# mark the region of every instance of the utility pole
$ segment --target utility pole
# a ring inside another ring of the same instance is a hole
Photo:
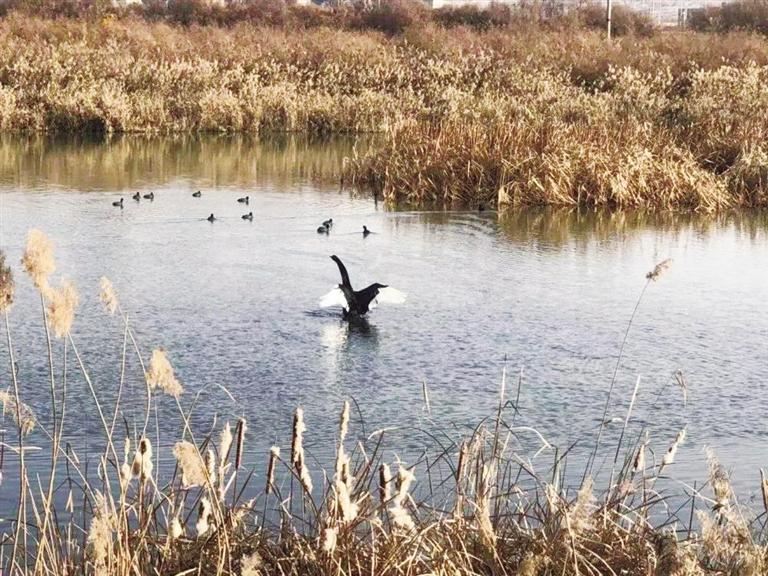
[[[607,37],[610,41],[612,34],[612,0],[607,0],[606,14],[607,32]]]

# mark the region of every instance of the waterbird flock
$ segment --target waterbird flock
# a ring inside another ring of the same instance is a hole
[[[406,295],[402,292],[385,284],[375,283],[357,292],[352,288],[346,268],[340,259],[335,255],[330,256],[336,263],[340,271],[342,282],[319,300],[320,307],[341,307],[345,319],[360,318],[376,307],[381,303],[404,303]],[[318,233],[328,235],[333,227],[333,218],[324,221],[317,229]],[[250,197],[246,196],[236,199],[239,204],[250,205]],[[119,200],[112,202],[113,206],[124,210],[124,197]],[[241,220],[253,221],[253,212],[251,211],[241,216]],[[372,232],[363,224],[362,235],[366,239]],[[150,192],[143,195],[144,199],[154,201],[154,192]],[[213,212],[205,219],[213,224],[217,219]],[[138,191],[132,197],[136,202],[140,202],[142,197]],[[193,198],[201,198],[203,193],[199,190],[192,193]]]

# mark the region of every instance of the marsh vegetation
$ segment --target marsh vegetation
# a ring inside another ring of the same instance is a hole
[[[768,103],[768,40],[756,33],[634,32],[609,42],[588,26],[532,20],[525,25],[478,24],[467,14],[444,13],[404,24],[397,31],[383,32],[374,26],[274,25],[255,29],[247,19],[221,25],[180,25],[126,14],[51,20],[12,11],[0,21],[0,130],[7,132],[142,133],[243,132],[261,136],[289,132],[313,135],[377,133],[379,145],[349,156],[344,183],[374,189],[391,203],[450,206],[544,204],[706,210],[766,205],[768,124],[764,112]]]

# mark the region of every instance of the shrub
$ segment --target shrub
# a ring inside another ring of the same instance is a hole
[[[363,28],[377,30],[390,35],[399,34],[412,25],[425,22],[428,17],[428,8],[419,0],[383,0],[373,6],[361,9],[357,18],[359,26]]]

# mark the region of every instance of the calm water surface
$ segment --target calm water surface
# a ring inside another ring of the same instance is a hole
[[[113,280],[146,357],[155,346],[165,346],[185,388],[185,407],[199,394],[192,424],[200,436],[227,419],[245,416],[249,426],[246,460],[261,474],[270,444],[289,446],[292,408],[302,404],[306,411],[308,448],[320,462],[332,452],[338,410],[344,398],[354,398],[360,407],[352,422],[359,435],[390,426],[387,458],[417,459],[436,429],[454,438],[495,410],[504,358],[512,382],[522,373],[518,425],[534,427],[561,450],[576,442],[569,464],[577,474],[592,443],[627,322],[644,285],[646,272],[662,259],[674,258],[673,268],[645,292],[627,342],[609,418],[624,416],[637,377],[641,380],[630,432],[648,426],[652,446],[659,458],[681,427],[688,426],[688,439],[669,475],[689,485],[705,478],[704,446],[713,446],[732,474],[743,499],[753,498],[759,488],[759,467],[768,465],[768,442],[763,417],[768,407],[768,297],[768,218],[759,214],[702,218],[532,210],[501,217],[495,213],[390,211],[338,188],[342,158],[352,153],[353,141],[308,143],[290,139],[265,143],[229,138],[114,140],[104,143],[0,139],[0,245],[14,265],[19,261],[28,228],[39,227],[56,242],[57,277],[75,281],[82,297],[73,334],[106,408],[111,411],[118,388],[123,342],[122,321],[104,314],[97,295],[101,275]],[[50,427],[50,402],[39,299],[17,265],[18,300],[11,314],[23,399],[35,409],[42,427]],[[379,280],[409,293],[407,304],[375,309],[367,326],[350,328],[335,311],[319,310],[316,300],[339,280],[330,254],[343,258],[357,287]],[[81,375],[69,361],[67,438],[88,460],[100,442],[100,424]],[[133,354],[127,357],[122,428],[141,427],[142,371]],[[161,397],[155,417],[161,428],[161,458],[182,431],[173,402]],[[4,516],[15,498],[13,473],[7,464],[0,496]],[[329,237],[316,234],[318,223],[332,216],[335,224]],[[612,425],[604,438],[608,456],[621,425]],[[687,404],[673,375],[682,370],[688,387]],[[5,360],[0,369],[0,387],[10,386],[10,368]],[[135,191],[156,193],[154,202],[130,200]],[[43,474],[47,457],[31,455],[32,467]],[[423,407],[423,382],[430,392],[431,415]],[[45,447],[45,436],[37,430],[31,443]],[[235,199],[247,194],[252,202],[246,211]],[[545,450],[538,458],[545,468],[553,453]],[[54,348],[60,371],[62,342]],[[124,196],[124,211],[110,205]],[[376,233],[363,239],[363,223]],[[212,212],[220,219],[212,224],[204,219]],[[254,222],[239,218],[252,209]],[[8,358],[4,338],[0,353]]]

